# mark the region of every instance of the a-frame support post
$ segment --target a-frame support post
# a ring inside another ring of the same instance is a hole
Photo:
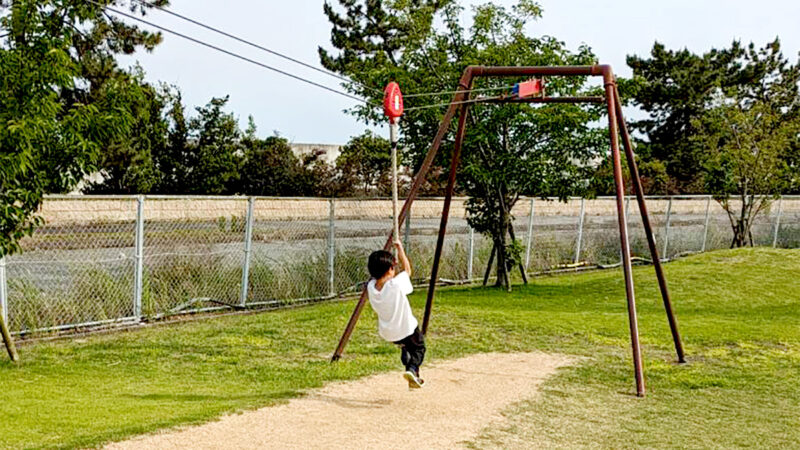
[[[464,88],[460,87],[459,92],[455,94],[451,103],[441,122],[433,142],[415,178],[399,216],[399,223],[404,221],[417,194],[432,164],[442,142],[449,129],[452,120],[458,108],[458,104],[466,99],[468,94]],[[331,359],[332,362],[337,361],[343,353],[362,311],[367,298],[367,288],[365,284],[355,308],[350,318],[343,334]],[[472,71],[468,68],[464,73],[460,81],[460,86],[466,86],[472,79]],[[393,239],[391,231],[384,248],[386,250],[390,249]]]
[[[425,310],[423,319],[422,330],[424,336],[427,332],[438,276],[439,267],[449,216],[450,207],[455,185],[457,171],[459,166],[466,125],[466,121],[469,110],[469,104],[462,104],[461,108],[455,142],[451,160],[451,165],[440,224],[437,245],[435,250]],[[467,85],[461,87],[470,90],[472,85],[472,78],[470,78]]]
[[[615,108],[620,131],[633,186],[637,199],[641,217],[657,278],[679,362],[684,364],[685,358],[683,346],[676,319],[673,310],[666,280],[649,219],[642,186],[629,132],[622,111],[622,106],[618,91],[615,85],[614,94]]]
[[[605,88],[608,113],[614,179],[616,188],[616,199],[622,257],[622,261],[627,301],[632,350],[635,374],[637,396],[645,396],[645,386],[638,329],[638,322],[636,308],[628,234],[624,203],[625,191],[622,174],[615,96],[616,88],[616,83],[610,67],[604,65],[602,74]]]

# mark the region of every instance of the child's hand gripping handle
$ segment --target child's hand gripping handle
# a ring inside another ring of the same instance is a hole
[[[403,245],[399,239],[396,239],[393,244],[397,251],[397,257],[404,271],[406,271],[410,278],[412,274],[412,268],[404,249]]]

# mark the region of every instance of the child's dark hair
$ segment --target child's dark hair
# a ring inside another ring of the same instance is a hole
[[[392,267],[395,262],[391,253],[383,250],[381,250],[371,253],[368,260],[368,270],[371,276],[376,279],[383,277]]]

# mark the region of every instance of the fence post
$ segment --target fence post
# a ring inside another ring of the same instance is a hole
[[[630,217],[629,219],[630,211],[630,196],[626,196],[625,199],[624,212],[627,224],[630,224]],[[621,248],[619,253],[620,263],[622,263],[623,259],[622,249]],[[632,246],[629,238],[629,244],[628,246],[630,250]]]
[[[575,253],[574,263],[578,264],[580,260],[584,223],[585,211],[585,198],[581,198],[579,223],[578,234]]]
[[[142,319],[143,269],[144,232],[144,202],[145,198],[142,194],[137,197],[137,213],[135,231],[135,253],[134,257],[135,261],[133,312],[133,318]]]
[[[329,280],[329,294],[332,296],[336,295],[335,280],[335,199],[331,198],[329,201],[329,213],[328,236],[328,258]]]
[[[473,278],[473,272],[474,250],[474,229],[468,225],[469,229],[468,255],[467,270],[467,281],[471,282]]]
[[[707,243],[707,239],[709,227],[710,214],[710,210],[712,198],[711,196],[708,196],[705,216],[705,220],[703,236],[703,240],[701,248],[701,253],[705,252]]]
[[[776,219],[774,230],[773,243],[773,248],[777,248],[777,244],[782,214],[782,198],[780,198],[778,204],[778,213]]]
[[[7,285],[6,266],[6,262],[5,257],[0,257],[0,315],[5,323],[8,324],[8,296]]]
[[[662,260],[669,260],[668,251],[671,214],[673,200],[670,196],[666,212],[665,225],[664,248],[661,257]]]
[[[252,237],[254,217],[254,207],[255,201],[254,197],[249,197],[247,211],[246,215],[244,251],[244,257],[240,297],[240,306],[246,306],[248,296],[249,284],[249,277],[252,248]]]
[[[626,223],[629,223],[630,219],[629,217],[630,215],[630,196],[626,196],[625,201],[625,211]]]
[[[535,198],[530,198],[530,208],[529,221],[527,233],[526,253],[525,258],[525,267],[526,271],[529,270],[530,259],[532,246],[533,228],[534,219],[535,215],[535,203],[534,205]]]

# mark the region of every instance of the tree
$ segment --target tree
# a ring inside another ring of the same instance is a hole
[[[298,195],[297,175],[300,171],[300,161],[293,153],[287,140],[279,136],[272,136],[262,140],[255,137],[255,128],[252,124],[243,142],[245,149],[245,161],[243,165],[240,183],[239,192],[246,195],[271,196]]]
[[[797,168],[787,164],[787,158],[800,133],[800,116],[785,113],[777,103],[767,99],[745,102],[719,95],[706,113],[699,119],[695,120],[694,126],[698,131],[695,139],[707,149],[709,155],[703,167],[706,187],[727,213],[733,232],[732,248],[754,244],[751,231],[754,219],[798,177]]]
[[[165,119],[167,124],[166,141],[164,147],[155,147],[152,152],[153,164],[156,167],[159,179],[152,192],[163,194],[174,194],[188,191],[190,167],[187,165],[190,160],[189,130],[184,107],[180,90],[175,86],[161,86],[165,104]]]
[[[129,74],[123,72],[117,75],[126,97],[125,101],[132,116],[133,123],[127,133],[106,144],[100,156],[98,165],[103,176],[103,181],[89,185],[85,192],[97,194],[147,194],[157,189],[163,178],[156,163],[154,156],[163,152],[167,145],[168,124],[164,115],[167,99],[165,93],[143,81],[144,73],[138,68]]]
[[[574,53],[566,49],[563,43],[552,37],[529,37],[525,26],[542,15],[539,5],[529,0],[522,0],[510,10],[493,4],[477,5],[469,32],[461,22],[463,9],[454,1],[359,2],[341,0],[342,14],[327,3],[325,10],[332,25],[332,44],[340,52],[335,55],[320,48],[321,61],[326,68],[340,72],[354,80],[347,88],[360,95],[379,100],[373,90],[394,79],[409,93],[453,90],[466,66],[473,64],[498,65],[543,65],[592,64],[596,59],[588,47],[582,46]],[[490,236],[498,250],[497,285],[510,286],[507,270],[518,256],[515,250],[518,246],[509,237],[512,208],[521,195],[565,197],[583,192],[599,150],[606,148],[602,132],[591,125],[600,118],[601,108],[572,105],[552,105],[537,107],[526,105],[486,106],[472,107],[460,175],[460,189],[470,195],[468,206],[469,222],[477,230]],[[413,166],[418,168],[442,117],[445,108],[432,108],[408,112],[401,122],[403,145]],[[571,95],[589,92],[583,78],[548,79],[548,93]],[[381,120],[380,111],[370,105],[355,107],[351,112],[369,124]],[[479,79],[475,88],[509,92],[507,85],[520,80]],[[445,98],[406,97],[406,107],[442,102]],[[437,164],[446,168],[452,148],[452,134],[443,145]],[[433,25],[442,22],[440,29]]]
[[[336,174],[336,169],[327,163],[324,158],[325,154],[324,150],[317,150],[299,157],[299,169],[296,179],[296,185],[300,190],[300,195],[308,196],[325,197],[335,196],[342,186],[337,185]]]
[[[661,43],[655,43],[648,59],[629,55],[627,64],[633,69],[634,77],[621,85],[623,95],[627,92],[633,104],[649,114],[649,118],[632,123],[632,127],[646,137],[638,146],[638,154],[646,161],[659,161],[665,166],[669,179],[668,193],[701,193],[705,187],[704,176],[700,170],[707,156],[706,150],[695,137],[700,132],[695,125],[719,91],[735,92],[740,100],[763,98],[770,90],[770,86],[777,80],[786,86],[782,97],[774,100],[781,102],[784,108],[796,109],[796,88],[800,70],[800,65],[791,65],[782,55],[778,39],[758,50],[752,43],[745,47],[735,40],[729,48],[713,49],[701,55],[695,54],[686,49],[675,51],[666,49]]]
[[[149,34],[147,42],[132,38],[133,28],[114,28],[103,34],[103,9],[85,2],[46,0],[0,1],[3,9],[9,12],[0,19],[0,27],[5,33],[0,48],[0,133],[0,257],[19,251],[19,240],[32,232],[41,221],[35,215],[45,192],[60,192],[72,189],[95,165],[98,154],[103,145],[128,132],[133,120],[125,101],[124,88],[118,83],[94,84],[82,57],[83,47],[77,49],[75,42],[84,42],[82,35],[91,35],[100,43],[97,54],[111,55],[122,50],[131,52],[143,45],[155,45],[158,36]],[[79,96],[78,92],[87,92],[87,85],[92,96]],[[117,34],[127,31],[127,37]]]
[[[187,149],[187,165],[190,169],[186,175],[189,183],[184,186],[186,193],[207,195],[224,194],[233,191],[238,179],[243,150],[241,146],[241,133],[238,123],[233,114],[224,113],[222,109],[228,103],[228,97],[220,98],[213,98],[206,106],[196,108],[198,115],[189,121],[188,129],[191,142]]]
[[[351,138],[347,144],[341,148],[341,152],[336,161],[336,170],[341,188],[340,194],[357,193],[367,196],[372,192],[383,194],[390,192],[391,160],[391,145],[388,140],[366,130],[363,134]]]

